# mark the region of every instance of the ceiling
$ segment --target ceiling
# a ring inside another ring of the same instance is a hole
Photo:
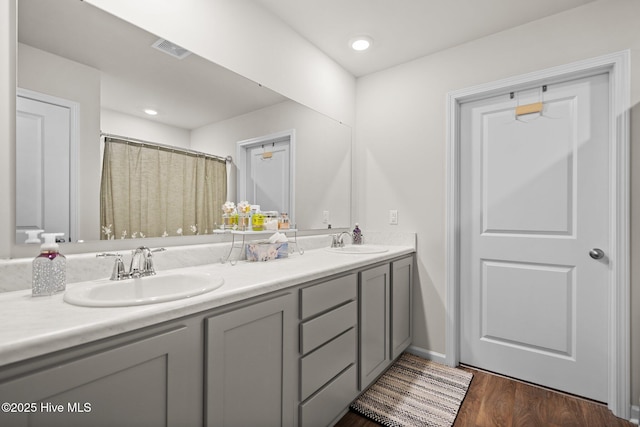
[[[418,0],[333,0],[311,1],[289,0],[253,0],[278,17],[298,33],[355,76],[359,77],[492,34],[574,8],[589,3],[595,0]],[[356,35],[368,35],[374,40],[371,48],[365,52],[352,51],[347,42]]]
[[[101,107],[189,130],[251,112],[286,100],[287,98],[194,54],[180,60],[151,47],[158,37],[88,4],[77,0],[18,0],[18,41],[31,46],[77,62],[100,71]],[[157,109],[159,114],[153,118],[142,113],[145,108]]]

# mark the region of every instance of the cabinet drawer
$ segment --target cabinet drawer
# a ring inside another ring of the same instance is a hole
[[[301,353],[305,354],[323,344],[353,326],[357,324],[357,304],[355,300],[349,303],[333,310],[318,317],[301,324],[300,345]]]
[[[352,274],[347,276],[342,277],[316,285],[301,289],[301,319],[305,319],[355,298],[357,294],[357,274]]]
[[[301,359],[301,377],[300,400],[304,400],[347,367],[356,362],[356,339],[355,328],[352,328],[342,335],[321,347],[317,350]]]
[[[354,364],[332,381],[321,391],[306,402],[300,405],[300,425],[304,427],[325,427],[339,415],[341,411],[347,408],[351,401],[357,396],[356,373],[356,365]]]

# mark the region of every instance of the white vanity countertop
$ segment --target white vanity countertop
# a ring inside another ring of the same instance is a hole
[[[216,290],[199,296],[169,302],[129,307],[90,307],[74,306],[63,301],[63,293],[47,297],[31,297],[31,290],[0,293],[0,366],[67,348],[182,317],[329,276],[415,252],[414,246],[386,246],[389,250],[383,253],[371,254],[337,254],[324,249],[308,250],[304,255],[294,254],[288,258],[265,262],[239,262],[235,267],[227,263],[184,268],[184,271],[205,271],[217,274],[225,280],[224,285]],[[82,285],[82,283],[67,284],[67,289]]]

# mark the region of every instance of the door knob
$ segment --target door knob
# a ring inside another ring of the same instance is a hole
[[[604,258],[605,252],[598,248],[594,248],[589,252],[589,256],[594,259],[596,260]]]

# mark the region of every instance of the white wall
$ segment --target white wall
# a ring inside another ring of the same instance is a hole
[[[100,122],[100,71],[84,65],[20,43],[18,49],[18,64],[17,85],[23,88],[79,103],[78,166],[78,176],[83,178],[77,180],[78,237],[85,240],[99,240],[99,205],[100,171],[99,164],[101,155],[99,142]]]
[[[300,103],[345,123],[353,124],[354,116],[355,78],[341,67],[279,20],[252,1],[194,0],[87,0],[87,2],[185,48],[197,54],[286,96]]]
[[[151,119],[145,119],[103,108],[100,113],[100,127],[102,132],[131,138],[189,149],[191,145],[190,142],[190,130],[185,129],[156,122]]]
[[[356,158],[361,160],[357,166],[360,215],[363,230],[385,231],[389,230],[414,231],[418,233],[418,282],[414,317],[415,345],[437,353],[445,353],[445,202],[446,94],[450,91],[631,48],[632,70],[632,180],[635,184],[632,189],[632,265],[640,266],[640,152],[636,148],[640,142],[640,49],[640,2],[633,0],[601,0],[576,9],[496,34],[374,74],[358,79],[356,103]],[[640,268],[632,268],[632,335],[633,403],[637,405],[640,391]],[[397,226],[388,225],[388,209],[399,209],[399,222]]]

